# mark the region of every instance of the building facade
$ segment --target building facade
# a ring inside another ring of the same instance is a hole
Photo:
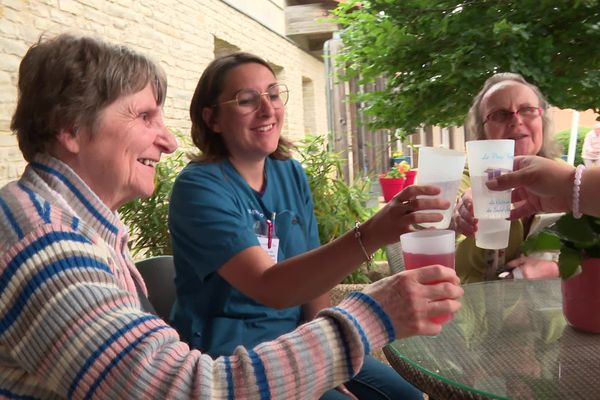
[[[284,0],[85,0],[1,0],[0,5],[0,186],[20,175],[25,165],[14,136],[10,131],[10,121],[16,105],[18,68],[21,59],[29,47],[43,35],[51,36],[65,32],[97,36],[110,42],[124,44],[149,56],[160,63],[167,73],[169,85],[164,111],[167,126],[184,134],[190,132],[189,104],[199,77],[208,63],[218,56],[236,51],[249,51],[267,60],[276,72],[279,80],[287,84],[290,94],[283,134],[294,142],[308,134],[323,134],[327,133],[327,121],[324,64],[319,56],[286,35],[286,12],[289,8]]]

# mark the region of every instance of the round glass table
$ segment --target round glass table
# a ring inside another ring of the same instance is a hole
[[[590,334],[577,331],[567,324],[562,313],[560,279],[547,279],[543,280],[503,280],[464,285],[465,294],[462,300],[462,307],[451,322],[444,326],[442,333],[434,337],[415,337],[397,341],[383,349],[389,362],[402,376],[429,395],[430,399],[557,399],[600,398],[600,334]]]

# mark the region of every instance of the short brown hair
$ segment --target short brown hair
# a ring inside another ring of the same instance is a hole
[[[93,131],[100,111],[120,97],[138,92],[151,82],[157,103],[162,105],[166,94],[167,82],[165,73],[158,65],[146,57],[124,46],[114,45],[89,37],[79,37],[69,34],[62,34],[50,39],[40,38],[38,42],[31,46],[20,63],[18,86],[18,103],[11,122],[11,129],[16,133],[20,149],[26,161],[31,161],[36,153],[44,152],[61,129],[71,129],[75,131],[82,126]]]
[[[552,137],[552,121],[548,112],[550,105],[541,92],[538,87],[526,81],[522,75],[515,73],[497,73],[486,80],[480,92],[476,95],[467,115],[466,126],[469,135],[475,140],[481,140],[486,139],[483,121],[483,117],[480,111],[480,106],[483,98],[489,91],[493,87],[501,82],[512,81],[523,84],[530,88],[535,93],[538,98],[540,107],[543,111],[541,118],[542,118],[543,135],[542,146],[537,155],[548,158],[556,158],[560,153],[558,146]]]
[[[219,107],[215,105],[223,90],[225,79],[228,72],[239,65],[251,63],[263,65],[275,75],[274,71],[266,61],[259,57],[249,53],[237,52],[213,60],[204,71],[196,87],[190,106],[190,116],[192,124],[191,135],[193,142],[201,153],[191,157],[196,161],[204,161],[211,162],[226,159],[230,154],[221,135],[211,130],[202,117],[203,109],[207,108],[213,108],[214,112],[219,112]],[[288,140],[280,136],[277,149],[269,156],[275,159],[287,159],[291,157],[290,150],[293,146]]]

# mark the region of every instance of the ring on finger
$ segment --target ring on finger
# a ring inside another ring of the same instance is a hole
[[[401,202],[401,205],[405,207],[406,208],[405,213],[406,214],[407,214],[413,211],[413,210],[412,206],[413,202],[412,200],[405,200]]]

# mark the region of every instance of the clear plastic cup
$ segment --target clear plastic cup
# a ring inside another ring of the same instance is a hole
[[[503,192],[490,191],[485,184],[488,180],[513,170],[514,150],[514,140],[478,140],[476,141],[468,141],[466,144],[469,169],[473,197],[474,217],[480,219],[504,219],[509,217],[511,206],[511,190],[501,191]]]
[[[451,230],[422,230],[404,234],[400,236],[402,250],[405,267],[407,270],[419,268],[435,264],[439,264],[455,270],[455,232]],[[452,315],[444,315],[431,318],[431,320],[437,323],[444,323],[452,320]],[[432,285],[439,282],[431,282]]]
[[[449,227],[456,197],[460,183],[464,168],[466,156],[463,152],[441,148],[425,147],[419,148],[418,167],[418,171],[416,179],[418,185],[433,185],[441,188],[441,194],[438,196],[419,196],[422,197],[441,197],[450,202],[451,206],[446,210],[428,210],[422,212],[440,212],[443,216],[442,221],[433,223],[422,223],[421,225],[425,227],[433,227],[439,229],[445,229]]]
[[[504,249],[508,247],[510,230],[510,221],[505,219],[479,219],[477,225],[477,230],[475,233],[475,243],[477,247],[485,249]]]
[[[475,141],[468,141],[466,145],[473,200],[474,217],[478,219],[477,230],[475,237],[476,246],[485,249],[502,249],[508,246],[510,227],[510,221],[505,220],[510,216],[511,204],[511,191],[507,190],[502,192],[490,191],[485,184],[488,180],[513,170],[514,150],[514,140],[479,140]]]

